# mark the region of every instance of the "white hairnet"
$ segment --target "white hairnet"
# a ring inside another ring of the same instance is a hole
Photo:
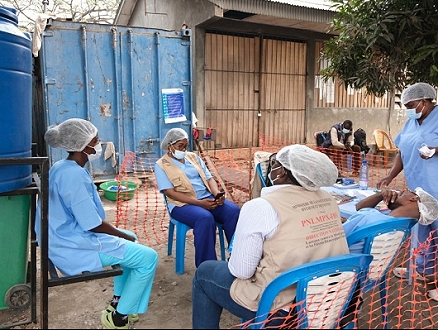
[[[423,225],[428,225],[435,221],[438,217],[438,201],[431,195],[425,191],[420,187],[415,188],[415,192],[419,197],[418,206],[420,214],[419,223]]]
[[[297,144],[284,147],[277,153],[276,160],[280,162],[282,166],[291,171],[292,174],[295,178],[305,189],[313,191],[317,190],[323,186],[329,186],[334,185],[338,177],[338,172],[337,168],[331,160],[324,154],[318,151],[316,151],[304,145]]]
[[[187,139],[188,135],[185,130],[184,130],[180,128],[171,128],[167,133],[163,139],[161,143],[161,149],[163,150],[167,150],[169,145],[171,145],[183,139]]]
[[[70,118],[58,125],[53,125],[49,127],[45,134],[45,140],[51,147],[64,149],[70,152],[79,152],[84,150],[84,149],[97,134],[98,132],[97,128],[90,122],[86,120],[78,118]]]
[[[404,105],[412,101],[426,99],[435,99],[436,97],[436,92],[435,88],[430,85],[429,84],[420,82],[413,85],[407,88],[402,92],[401,97],[401,101]]]

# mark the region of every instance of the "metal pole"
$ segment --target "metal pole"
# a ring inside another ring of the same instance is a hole
[[[48,0],[44,0],[42,1],[43,5],[43,12],[44,14],[47,10],[47,6],[49,5],[49,1]]]

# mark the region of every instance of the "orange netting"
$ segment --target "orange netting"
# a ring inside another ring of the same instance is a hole
[[[138,156],[133,152],[127,152],[116,180],[128,180],[136,182],[138,187],[133,198],[129,200],[117,200],[115,219],[116,226],[134,231],[139,236],[140,240],[149,246],[153,247],[167,243],[169,218],[162,195],[157,189],[153,172],[154,163]],[[389,328],[436,328],[438,324],[438,301],[428,298],[427,291],[435,288],[435,268],[428,271],[434,275],[421,279],[414,271],[412,281],[395,277],[392,271],[394,267],[414,267],[416,258],[425,248],[433,244],[433,239],[419,245],[417,237],[410,237],[403,243],[396,257],[387,274],[387,292]],[[221,149],[214,151],[214,156],[210,155],[208,151],[203,153],[204,159],[210,170],[216,178],[218,183],[227,193],[227,198],[241,206],[251,198],[250,180],[254,174],[254,152],[259,151],[275,152],[284,146],[292,143],[288,141],[280,140],[267,136],[260,136],[260,148]],[[380,286],[376,285],[372,290],[362,293],[364,302],[360,310],[357,321],[357,328],[381,328],[385,326],[382,322],[382,311],[380,301]],[[393,156],[388,157],[377,154],[366,154],[369,165],[369,187],[375,187],[378,181],[386,175],[392,166]],[[327,149],[323,150],[337,165],[341,176],[348,177],[358,181],[355,165],[353,160],[350,167],[347,155],[335,151]],[[395,189],[405,189],[405,184],[403,172],[392,182],[391,187]],[[285,328],[290,327],[292,321],[294,328],[301,321],[286,316],[283,323]],[[411,238],[415,242],[416,248],[411,248]],[[312,320],[309,320],[309,328],[312,328]],[[236,324],[236,328],[246,324]],[[324,309],[330,310],[325,304]],[[290,306],[293,310],[296,304]]]

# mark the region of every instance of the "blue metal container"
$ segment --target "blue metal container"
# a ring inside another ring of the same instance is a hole
[[[170,128],[179,127],[185,129],[191,138],[192,88],[192,74],[191,69],[192,55],[191,30],[172,31],[146,28],[104,25],[53,20],[49,22],[42,36],[42,46],[39,55],[45,122],[41,127],[60,123],[65,120],[74,117],[90,120],[98,129],[99,138],[104,141],[102,159],[86,165],[95,179],[113,179],[119,172],[127,154],[134,156],[136,164],[129,162],[138,171],[152,169],[154,162],[165,152],[160,149],[161,140]],[[66,150],[48,148],[47,152],[51,164],[67,156]],[[124,171],[131,171],[125,167]]]
[[[15,9],[0,6],[0,130],[1,134],[0,153],[0,158],[18,158],[31,156],[32,136],[32,60],[31,41],[29,37],[18,29],[18,20]],[[32,169],[30,165],[16,165],[12,166],[0,166],[0,193],[6,192],[25,187],[31,184],[32,179],[31,174]]]

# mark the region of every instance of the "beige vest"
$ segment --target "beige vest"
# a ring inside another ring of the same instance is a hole
[[[293,267],[312,261],[331,256],[349,253],[337,203],[329,193],[322,190],[312,192],[298,186],[288,186],[261,197],[267,200],[274,208],[279,216],[280,223],[273,236],[264,241],[262,257],[253,277],[247,280],[235,279],[231,287],[230,295],[236,302],[252,311],[256,311],[264,288],[281,273]],[[296,296],[296,287],[294,286],[279,294],[275,300],[272,309],[276,309],[290,304]]]
[[[161,169],[165,172],[167,176],[174,186],[174,189],[179,192],[183,193],[191,197],[196,198],[196,194],[190,181],[184,172],[181,168],[174,164],[172,160],[168,154],[166,154],[156,162]],[[185,160],[190,162],[197,170],[207,189],[211,192],[206,176],[198,161],[198,157],[195,153],[187,152]],[[167,198],[168,202],[174,204],[178,206],[182,206],[186,204],[168,197]]]

